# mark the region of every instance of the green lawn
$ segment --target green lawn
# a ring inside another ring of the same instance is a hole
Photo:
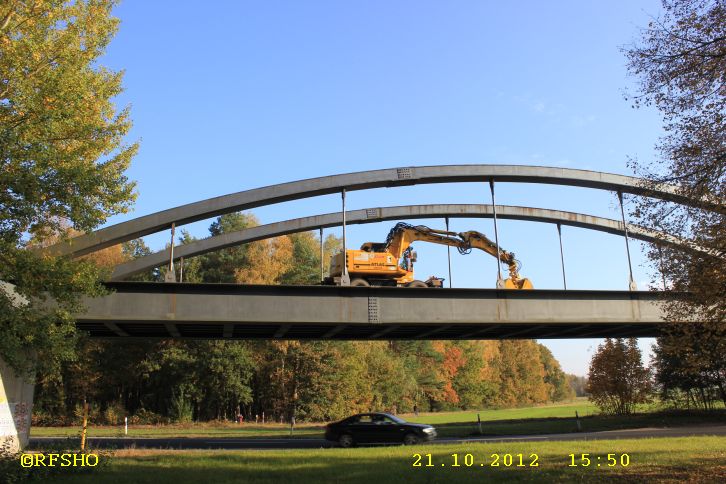
[[[296,484],[329,482],[346,483],[369,482],[381,483],[394,482],[451,483],[484,481],[541,482],[591,482],[616,480],[626,482],[726,482],[726,437],[696,437],[629,440],[466,444],[435,446],[269,451],[197,451],[131,450],[117,451],[108,466],[88,475],[77,475],[61,478],[55,477],[55,482],[133,483],[240,482],[261,484],[285,482],[294,479]],[[571,453],[579,455],[587,452],[591,463],[590,467],[569,467]],[[607,456],[614,453],[619,463],[622,454],[628,454],[629,466],[607,467]],[[414,467],[415,453],[422,454],[421,467]],[[512,466],[504,466],[505,454],[512,454]],[[493,454],[498,454],[500,466],[492,468]],[[460,467],[454,467],[453,454],[457,454]],[[522,454],[523,467],[518,467],[518,454]],[[537,454],[536,467],[528,465],[534,460],[533,454]],[[425,466],[429,461],[426,454],[431,454],[432,467]]]
[[[210,437],[251,438],[290,437],[289,425],[271,424],[260,425],[252,424],[202,423],[183,425],[149,425],[129,426],[128,437],[156,437],[161,438]],[[80,427],[37,427],[31,427],[31,437],[79,437],[81,429]],[[124,432],[123,426],[89,426],[86,433],[90,437],[124,437]],[[302,438],[321,437],[323,433],[323,428],[321,424],[304,424],[294,427],[293,438]]]
[[[597,407],[585,398],[579,398],[572,402],[554,404],[534,407],[503,409],[489,409],[478,411],[441,412],[433,413],[421,413],[417,416],[410,414],[402,414],[401,417],[410,421],[431,424],[470,422],[477,422],[477,412],[483,421],[513,420],[539,418],[570,417],[574,418],[576,410],[581,417],[599,413]]]

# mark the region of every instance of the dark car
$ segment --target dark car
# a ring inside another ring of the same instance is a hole
[[[338,422],[327,424],[325,431],[325,439],[337,442],[343,447],[350,447],[357,444],[390,443],[401,443],[409,445],[432,440],[436,437],[436,432],[434,427],[430,425],[411,423],[405,421],[393,415],[385,413],[365,413],[351,416]]]

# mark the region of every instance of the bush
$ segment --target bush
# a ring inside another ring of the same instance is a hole
[[[101,424],[101,419],[100,410],[97,404],[89,403],[88,416],[88,423]],[[75,418],[75,423],[81,424],[83,420],[84,412],[83,403],[77,403],[74,408],[73,414]]]
[[[120,402],[116,401],[116,402],[109,403],[103,413],[103,419],[105,424],[110,425],[118,425],[123,422],[123,419],[126,414],[126,409]]]
[[[56,416],[42,409],[38,408],[33,408],[31,419],[31,426],[45,426],[60,425],[64,424],[66,419],[62,416]]]
[[[186,398],[180,393],[172,396],[169,413],[172,420],[179,423],[190,423],[193,419],[193,407],[191,401]]]
[[[129,417],[129,423],[136,425],[155,425],[168,423],[168,419],[156,413],[142,408],[138,410],[135,414]]]

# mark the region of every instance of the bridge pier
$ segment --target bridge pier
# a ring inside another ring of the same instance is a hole
[[[17,375],[15,371],[0,358],[0,446],[7,445],[8,449],[14,453],[20,451],[28,445],[31,422],[34,390],[34,383],[22,375]]]

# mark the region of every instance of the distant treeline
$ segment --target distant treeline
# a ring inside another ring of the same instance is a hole
[[[85,340],[79,349],[79,358],[38,382],[34,414],[36,421],[52,423],[77,420],[83,399],[90,401],[93,420],[115,424],[127,416],[142,422],[232,419],[240,413],[248,420],[263,417],[276,420],[330,420],[358,411],[384,410],[409,413],[415,406],[422,411],[529,405],[568,399],[584,393],[584,380],[565,375],[548,349],[531,340],[485,341],[309,342],[285,341],[121,341]],[[230,282],[272,284],[317,284],[320,280],[320,240],[310,232],[263,240],[185,260],[183,271],[184,282]],[[106,267],[149,254],[150,250],[138,240],[87,256]],[[218,217],[210,227],[210,235],[229,233],[258,224],[251,214],[235,213]],[[324,240],[324,266],[341,244],[332,234]],[[137,280],[159,280],[163,277],[159,269],[133,277]],[[178,242],[187,243],[195,240],[183,230]]]
[[[172,340],[152,342],[89,340],[82,345],[78,362],[64,366],[59,374],[38,383],[34,414],[35,422],[45,424],[78,423],[84,398],[90,402],[92,422],[118,424],[128,415],[133,423],[154,423],[235,419],[239,411],[247,421],[263,418],[270,420],[325,421],[364,411],[412,412],[415,406],[421,411],[523,406],[569,399],[575,396],[572,378],[564,374],[548,349],[532,340],[491,341],[335,342],[261,341],[190,341]]]

